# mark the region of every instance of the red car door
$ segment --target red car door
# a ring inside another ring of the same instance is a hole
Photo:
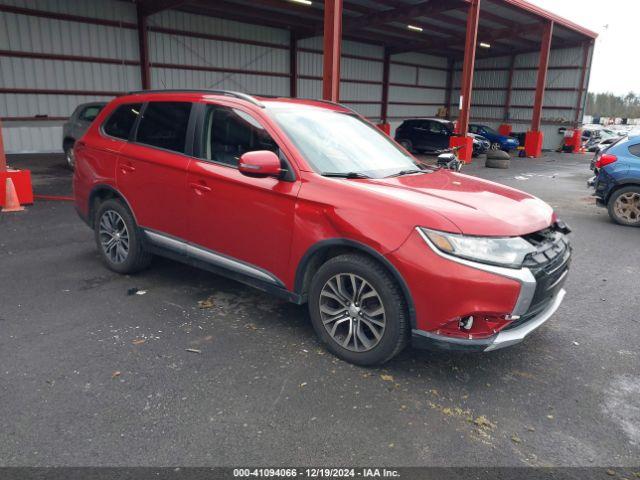
[[[292,176],[291,166],[283,158],[283,164],[288,170],[289,179],[247,177],[238,171],[239,156],[248,151],[271,150],[283,155],[277,145],[263,125],[247,112],[238,108],[209,104],[205,106],[201,132],[201,160],[194,160],[190,163],[187,181],[189,194],[188,209],[189,227],[189,240],[196,245],[231,258],[231,267],[235,260],[263,269],[280,280],[284,277],[288,265],[296,200],[301,183]],[[252,274],[251,268],[242,272]]]
[[[192,104],[188,102],[150,102],[143,111],[137,130],[135,141],[127,144],[122,150],[118,161],[117,176],[117,187],[129,203],[138,224],[143,228],[165,233],[181,238],[187,237],[187,221],[186,214],[187,202],[186,179],[188,167],[191,159],[186,153],[190,150],[192,141],[188,138],[191,131],[189,124]]]

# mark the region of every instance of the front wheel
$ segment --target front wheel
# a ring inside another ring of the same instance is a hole
[[[495,142],[491,144],[491,150],[496,151],[501,150],[501,144],[497,142]]]
[[[405,299],[397,283],[384,267],[371,258],[357,254],[345,254],[331,259],[324,264],[313,277],[309,297],[309,309],[313,327],[320,338],[330,351],[340,358],[352,363],[365,366],[385,363],[399,353],[407,345],[410,328]]]
[[[608,212],[611,218],[618,224],[629,226],[640,227],[640,187],[636,186],[629,186],[616,191],[612,194],[608,202]]]

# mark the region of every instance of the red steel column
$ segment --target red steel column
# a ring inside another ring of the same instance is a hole
[[[146,90],[150,89],[150,70],[148,46],[147,17],[142,10],[141,5],[138,5],[137,12],[137,29],[139,45],[139,51],[141,74],[141,83],[142,89]]]
[[[324,5],[324,28],[323,63],[323,89],[322,93],[323,99],[339,103],[340,79],[341,44],[342,26],[343,0],[325,0]]]
[[[537,81],[531,128],[526,137],[525,146],[526,155],[532,157],[540,157],[542,152],[542,147],[544,138],[543,134],[540,130],[541,125],[542,111],[544,97],[546,86],[547,73],[554,25],[553,21],[549,21],[546,25],[543,31],[539,61]]]
[[[463,147],[458,151],[459,158],[466,163],[471,163],[473,143],[472,138],[467,136],[469,123],[475,61],[477,42],[478,24],[480,9],[480,0],[470,0],[469,9],[467,15],[466,35],[464,59],[462,75],[460,103],[460,109],[457,129],[459,137],[452,136],[450,145]]]
[[[379,126],[385,133],[390,134],[390,126],[388,122],[388,113],[389,91],[390,65],[390,60],[391,54],[389,48],[385,47],[384,51],[383,70],[382,88],[381,109],[381,123]]]
[[[298,65],[297,59],[298,55],[298,41],[296,32],[292,31],[290,33],[289,60],[290,78],[290,97],[295,98],[297,97]]]

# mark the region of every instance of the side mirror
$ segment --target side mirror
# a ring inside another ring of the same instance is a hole
[[[247,152],[241,156],[239,164],[239,171],[246,176],[259,177],[278,177],[282,173],[280,160],[274,152],[266,150],[257,151]]]

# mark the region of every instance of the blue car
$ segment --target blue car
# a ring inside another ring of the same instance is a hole
[[[474,134],[480,135],[488,139],[491,144],[491,150],[500,150],[509,151],[515,149],[520,145],[518,140],[508,136],[502,135],[490,127],[478,124],[469,124],[469,131]]]
[[[598,205],[606,207],[612,220],[622,225],[640,227],[640,136],[634,136],[622,140],[599,152],[596,156],[594,167],[597,174],[593,184]]]

